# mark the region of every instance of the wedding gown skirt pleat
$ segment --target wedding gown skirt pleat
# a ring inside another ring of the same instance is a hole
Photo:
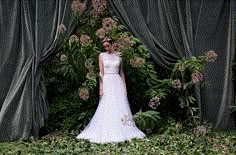
[[[111,72],[105,72],[108,70],[104,69],[105,73],[103,79],[103,95],[100,99],[98,107],[93,117],[87,126],[76,138],[79,139],[86,139],[91,142],[98,143],[121,142],[135,138],[141,138],[145,136],[145,134],[137,128],[133,120],[126,93],[125,94],[124,84],[120,76],[117,71]]]

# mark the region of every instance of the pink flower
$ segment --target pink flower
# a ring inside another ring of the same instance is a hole
[[[130,62],[131,66],[137,68],[135,67],[139,67],[142,66],[145,62],[146,61],[142,58],[138,57],[133,57],[135,58],[130,59]]]
[[[110,17],[108,18],[104,18],[102,21],[103,28],[107,31],[109,31],[113,28],[116,27],[117,23],[111,18]]]
[[[80,44],[83,46],[87,46],[91,44],[93,42],[88,35],[81,35],[80,40]]]
[[[183,102],[178,105],[182,108],[186,107],[185,106],[185,104]]]
[[[97,5],[100,5],[101,1],[102,0],[92,0],[92,4],[95,8]]]
[[[85,10],[86,9],[86,5],[85,4],[80,2],[80,0],[73,0],[72,4],[71,5],[72,12],[73,11],[76,13],[82,14]]]
[[[201,72],[200,74],[200,72],[196,70],[197,71],[195,71],[191,74],[191,78],[193,83],[199,82],[203,80],[203,76]]]
[[[93,68],[93,60],[92,59],[88,59],[84,61],[86,62],[84,64],[87,69],[91,68],[92,66]]]
[[[89,92],[87,88],[82,88],[79,93],[79,95],[81,99],[86,100],[89,98]]]
[[[160,98],[156,96],[157,97],[155,97],[149,101],[149,107],[151,107],[153,109],[157,109],[157,108],[160,104]]]
[[[107,5],[107,0],[92,0],[92,3],[93,7],[97,8],[98,7],[102,5],[104,6]]]
[[[117,52],[121,52],[122,49],[124,49],[124,46],[119,43],[113,43],[112,45],[112,49]]]
[[[95,18],[98,18],[101,13],[102,15],[102,12],[106,9],[108,4],[107,0],[92,0],[92,4],[93,8],[90,12],[90,15]]]
[[[204,135],[208,133],[207,127],[203,125],[199,125],[201,126],[196,126],[198,127],[194,128],[193,132],[196,134]]]
[[[89,71],[86,75],[86,78],[89,80],[91,80],[95,78],[95,74],[94,73],[90,71],[90,73]]]
[[[89,13],[92,18],[98,19],[102,13],[105,9],[104,7],[101,7],[97,8],[93,8]]]
[[[206,53],[206,61],[210,62],[214,62],[217,58],[218,55],[214,52],[214,51],[210,50]]]
[[[154,102],[159,105],[160,103],[160,98],[156,96],[156,97],[153,98]]]
[[[178,78],[177,80],[173,80],[172,82],[172,86],[175,88],[176,88],[180,89],[182,86],[182,84],[180,80]]]
[[[152,100],[150,100],[149,103],[149,107],[153,108],[151,109],[156,109],[157,107],[154,101]]]
[[[103,28],[101,28],[96,31],[96,35],[101,39],[104,39],[106,37],[107,31]]]
[[[60,57],[60,61],[64,62],[65,61],[68,59],[66,55],[64,54],[63,53]]]
[[[65,25],[64,24],[60,24],[58,27],[59,34],[60,33],[65,33],[66,29],[67,30]]]
[[[118,42],[123,45],[127,48],[131,47],[134,45],[134,41],[133,43],[131,36],[130,38],[127,34],[122,34],[119,39]]]
[[[179,69],[180,72],[183,72],[185,68],[184,65],[179,65],[178,69]]]
[[[98,6],[97,8],[95,8],[98,14],[98,15],[102,14],[105,9],[106,9],[106,5],[102,5]]]
[[[69,41],[70,43],[74,42],[78,40],[78,37],[76,35],[72,35],[71,37],[70,35]]]
[[[91,17],[92,16],[94,18],[98,18],[100,14],[97,10],[93,8],[89,13]]]

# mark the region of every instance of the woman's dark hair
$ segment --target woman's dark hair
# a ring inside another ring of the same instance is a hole
[[[112,40],[110,38],[106,38],[102,40],[102,43],[106,42],[110,42],[108,43],[112,44]]]

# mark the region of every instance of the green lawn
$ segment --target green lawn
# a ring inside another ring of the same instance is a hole
[[[209,133],[205,135],[198,135],[191,132],[185,132],[177,134],[170,135],[166,134],[160,135],[152,135],[147,137],[143,139],[135,139],[130,142],[113,144],[94,144],[83,140],[79,141],[75,140],[74,136],[68,135],[69,134],[57,133],[48,135],[39,140],[35,141],[21,141],[6,143],[0,143],[0,150],[1,154],[90,154],[94,154],[98,155],[101,154],[108,155],[113,154],[122,155],[155,154],[155,155],[162,154],[179,154],[200,154],[198,155],[207,154],[205,155],[214,154],[236,154],[236,133],[224,133],[220,132],[214,133]]]

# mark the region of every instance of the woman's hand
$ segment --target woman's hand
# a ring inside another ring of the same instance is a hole
[[[126,86],[124,90],[126,97],[127,95],[127,91]]]
[[[99,91],[99,95],[102,96],[103,96],[103,90],[101,88]]]

